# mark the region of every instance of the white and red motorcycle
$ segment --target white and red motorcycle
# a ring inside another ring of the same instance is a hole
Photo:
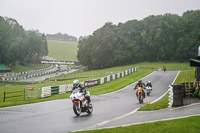
[[[91,114],[93,112],[93,108],[92,103],[89,104],[87,99],[85,97],[83,93],[81,91],[80,93],[80,88],[77,88],[73,90],[70,96],[70,99],[71,97],[73,104],[73,108],[74,112],[78,117],[81,113],[82,112],[88,112],[86,113]],[[89,91],[88,92],[87,90],[86,97],[87,95],[90,96]]]

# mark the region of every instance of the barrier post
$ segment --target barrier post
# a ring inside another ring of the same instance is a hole
[[[149,98],[147,98],[147,104],[150,104]]]

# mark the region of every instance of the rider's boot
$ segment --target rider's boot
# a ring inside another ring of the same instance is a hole
[[[92,105],[90,98],[90,96],[88,96],[84,97],[88,100],[88,104],[90,108]]]

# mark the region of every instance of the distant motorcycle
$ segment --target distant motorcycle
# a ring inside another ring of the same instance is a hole
[[[71,100],[72,98],[73,105],[73,109],[74,113],[78,116],[82,113],[80,112],[88,112],[86,113],[91,114],[93,112],[93,108],[92,103],[89,104],[87,99],[85,97],[83,93],[79,91],[81,90],[78,88],[77,88],[73,90],[70,96]],[[90,95],[88,91],[87,90],[87,94],[85,95]]]
[[[152,90],[153,89],[149,86],[147,86],[145,87],[147,94],[147,96],[149,96]]]
[[[143,93],[142,87],[138,87],[136,94],[137,94],[137,99],[138,99],[140,104],[143,103],[144,95],[144,91]]]

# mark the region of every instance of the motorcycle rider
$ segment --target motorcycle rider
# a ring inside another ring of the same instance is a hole
[[[73,83],[73,87],[71,93],[74,89],[79,88],[80,88],[80,92],[82,92],[84,96],[84,97],[88,100],[89,106],[91,102],[90,97],[89,95],[86,95],[86,89],[80,85],[79,81],[78,80],[74,80]]]
[[[163,67],[163,71],[165,72],[166,71],[166,67],[164,65]]]
[[[146,85],[147,86],[153,87],[152,86],[151,81],[148,81]]]
[[[145,98],[145,90],[144,92],[145,84],[141,81],[143,80],[139,80],[134,89],[134,90],[138,88],[139,87],[143,88],[142,89],[144,98]],[[138,97],[137,91],[136,94]]]
[[[152,86],[151,81],[148,81],[146,85],[146,88],[148,86],[152,88]],[[152,89],[151,88],[151,90],[152,90]]]

